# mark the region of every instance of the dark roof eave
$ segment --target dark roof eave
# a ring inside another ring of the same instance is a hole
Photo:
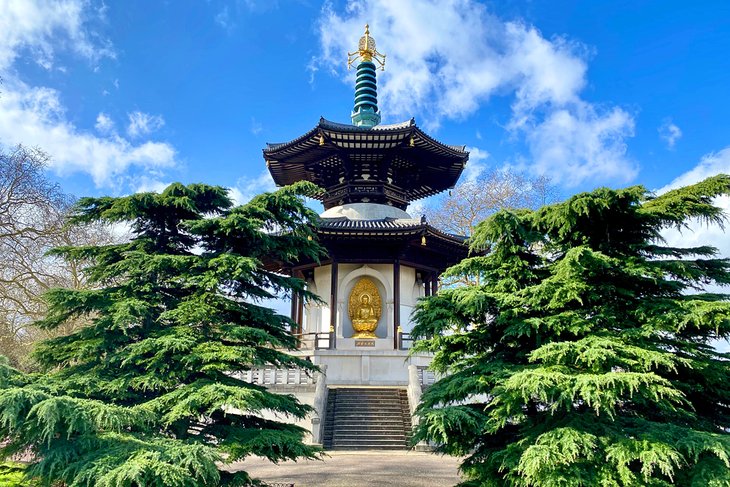
[[[345,133],[380,134],[391,134],[395,132],[413,132],[429,144],[435,148],[445,151],[453,156],[463,158],[465,163],[468,159],[469,154],[466,150],[466,146],[461,146],[447,145],[440,142],[423,132],[415,123],[414,119],[397,124],[376,126],[371,128],[360,127],[332,122],[320,117],[319,123],[312,129],[301,136],[289,142],[283,143],[267,143],[267,147],[263,149],[264,157],[267,158],[275,159],[278,152],[292,148],[310,139],[323,130],[328,130],[336,132]]]
[[[446,242],[460,246],[468,247],[467,237],[454,235],[443,232],[428,224],[419,224],[408,226],[399,226],[394,222],[390,221],[370,221],[377,225],[373,227],[366,227],[357,224],[358,220],[337,219],[336,223],[341,224],[336,226],[331,223],[326,222],[317,228],[317,233],[328,235],[338,235],[371,236],[375,237],[382,236],[406,236],[421,235],[433,237]]]

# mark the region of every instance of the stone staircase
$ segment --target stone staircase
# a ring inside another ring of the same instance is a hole
[[[329,388],[328,395],[323,440],[324,449],[357,450],[407,450],[411,429],[411,419],[406,389],[394,388]]]

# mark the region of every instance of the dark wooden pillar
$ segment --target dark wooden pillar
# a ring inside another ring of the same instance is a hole
[[[332,339],[331,347],[336,349],[336,337],[337,315],[337,303],[338,295],[337,297],[338,279],[338,264],[333,259],[331,273],[331,283],[330,306],[330,323],[331,341]]]
[[[434,295],[438,293],[438,284],[439,276],[436,274],[434,274],[432,278],[432,295]]]
[[[304,300],[302,296],[298,296],[297,325],[297,329],[299,334],[303,334],[303,328],[304,306]]]
[[[422,276],[423,283],[425,290],[425,296],[431,296],[431,278],[430,274],[425,274],[425,272]]]
[[[298,323],[297,318],[299,294],[292,290],[291,303],[291,313],[290,318],[294,323]],[[296,329],[292,329],[292,333],[297,333]]]
[[[398,338],[398,329],[400,326],[400,262],[396,259],[393,264],[393,268],[394,308],[394,348],[396,351],[399,347]]]

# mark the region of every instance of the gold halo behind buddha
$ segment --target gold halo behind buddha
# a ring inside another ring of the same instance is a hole
[[[375,332],[382,313],[381,296],[374,281],[368,277],[362,277],[357,282],[350,293],[348,310],[354,331],[353,338],[376,338]]]

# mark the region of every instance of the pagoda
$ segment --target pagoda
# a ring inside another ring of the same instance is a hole
[[[316,232],[328,255],[323,261],[300,262],[295,266],[280,270],[305,279],[308,290],[320,296],[321,302],[305,302],[294,295],[291,310],[301,345],[298,352],[326,370],[326,387],[405,387],[409,385],[409,365],[424,369],[431,361],[430,355],[409,355],[411,315],[418,299],[437,292],[439,276],[446,268],[467,257],[468,249],[465,237],[446,233],[430,225],[424,216],[414,217],[407,212],[409,203],[454,188],[470,156],[463,146],[446,145],[429,136],[417,126],[413,119],[397,124],[381,125],[381,114],[378,106],[376,70],[385,68],[385,56],[379,53],[367,26],[356,51],[348,55],[348,66],[356,65],[355,99],[350,125],[321,119],[314,128],[289,143],[268,143],[262,154],[276,185],[283,186],[304,180],[313,182],[325,190],[319,197],[324,207]]]

